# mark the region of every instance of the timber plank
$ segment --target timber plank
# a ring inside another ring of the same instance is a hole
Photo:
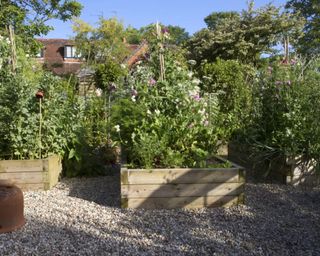
[[[10,172],[12,173],[0,173],[0,179],[11,180],[15,183],[17,184],[26,183],[40,183],[44,182],[45,177],[45,173],[43,172],[14,172],[16,173]]]
[[[0,161],[0,173],[23,172],[41,172],[43,169],[42,160],[2,160],[4,161]]]
[[[239,169],[235,168],[223,169],[211,169],[154,169],[153,170],[123,169],[121,173],[121,184],[165,184],[169,183],[180,184],[207,183],[218,183],[222,182],[231,183],[239,181]]]
[[[122,197],[127,198],[146,198],[150,197],[157,198],[165,197],[169,198],[173,197],[188,197],[209,196],[238,195],[244,191],[244,185],[241,183],[216,183],[212,184],[159,184],[127,185],[121,185],[121,193]]]
[[[45,183],[24,183],[22,184],[16,184],[16,186],[17,186],[24,192],[28,191],[32,191],[45,190]]]
[[[175,197],[169,198],[127,198],[125,203],[122,199],[122,206],[128,208],[133,208],[154,209],[163,209],[186,208],[198,208],[209,207],[207,208],[214,207],[219,207],[223,206],[226,207],[234,205],[239,203],[239,199],[238,196],[205,196],[201,197],[181,197],[173,198]]]

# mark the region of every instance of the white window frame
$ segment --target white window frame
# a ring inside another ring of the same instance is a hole
[[[76,47],[72,45],[66,45],[64,48],[64,58],[68,59],[73,58],[80,58],[80,56],[81,55],[77,54],[76,49]]]

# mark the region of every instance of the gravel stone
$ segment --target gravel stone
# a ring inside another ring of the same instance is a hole
[[[83,178],[63,179],[52,191],[42,192],[25,192],[25,215],[27,223],[23,228],[15,232],[0,235],[0,255],[45,255],[187,255],[311,255],[320,255],[320,188],[305,190],[289,186],[269,184],[256,184],[248,183],[245,190],[246,204],[227,208],[218,208],[189,210],[185,209],[167,210],[137,210],[120,208],[120,183],[118,175],[111,177]]]

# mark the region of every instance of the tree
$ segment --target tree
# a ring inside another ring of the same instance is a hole
[[[179,26],[175,26],[171,25],[166,26],[162,24],[158,24],[162,27],[162,29],[168,33],[168,37],[166,41],[166,43],[179,45],[185,42],[189,39],[189,33],[185,31],[185,29]],[[140,33],[143,39],[144,39],[150,42],[154,41],[156,37],[155,24],[150,24],[148,25],[140,28]]]
[[[139,30],[130,26],[128,26],[125,31],[125,36],[127,43],[132,44],[140,44],[142,40],[142,35]]]
[[[286,8],[293,13],[303,16],[306,19],[306,23],[304,27],[304,35],[298,42],[296,46],[299,52],[306,54],[320,54],[320,2],[317,0],[291,0],[286,4]]]
[[[169,37],[169,42],[171,42],[175,44],[179,45],[185,42],[189,39],[189,34],[190,33],[186,32],[185,28],[179,27],[181,26],[176,26],[168,25],[167,28],[169,32],[170,38]]]
[[[244,63],[252,63],[256,65],[259,63],[262,54],[270,54],[274,53],[274,47],[286,37],[289,36],[294,40],[300,36],[303,23],[301,19],[294,14],[282,13],[280,9],[272,5],[268,5],[262,8],[255,10],[253,8],[253,1],[247,9],[238,14],[231,12],[213,13],[204,19],[209,27],[198,32],[188,41],[187,48],[190,53],[190,58],[196,60],[198,64],[205,60],[209,62],[214,62],[217,58],[226,59],[233,59],[238,60]]]
[[[90,63],[102,63],[108,60],[113,59],[120,64],[129,52],[128,48],[124,40],[126,34],[124,26],[120,21],[116,18],[105,19],[101,17],[99,20],[98,26],[99,27],[95,28],[83,21],[78,19],[74,21],[73,28],[74,32],[76,32],[75,40],[80,53]]]
[[[233,19],[240,18],[240,14],[237,12],[233,12],[214,12],[205,18],[204,20],[207,25],[208,28],[212,30],[214,30],[226,19]]]
[[[95,70],[95,78],[96,86],[106,91],[115,85],[112,83],[117,83],[121,77],[125,76],[126,70],[121,65],[125,58],[129,53],[129,47],[125,41],[126,33],[123,23],[116,18],[105,19],[101,17],[99,20],[98,27],[94,27],[83,21],[79,20],[75,20],[73,27],[73,29],[76,33],[75,40],[79,53],[86,59],[87,65]]]
[[[9,26],[13,26],[16,36],[17,34],[22,41],[22,45],[26,46],[35,44],[34,37],[37,36],[46,35],[49,31],[53,29],[53,28],[45,23],[51,19],[59,19],[63,21],[69,20],[75,16],[79,16],[83,6],[75,0],[53,0],[49,1],[33,0],[0,0],[0,33],[5,34]]]

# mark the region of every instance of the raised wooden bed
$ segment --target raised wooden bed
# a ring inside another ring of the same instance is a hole
[[[292,185],[296,186],[298,185],[302,185],[306,187],[312,187],[319,186],[320,184],[320,172],[315,169],[316,163],[315,161],[308,161],[302,157],[300,156],[301,157],[297,157],[294,159],[286,160],[287,165],[289,166],[289,170],[287,174],[286,181],[286,183]]]
[[[165,209],[178,208],[194,208],[211,207],[228,206],[236,204],[244,203],[245,170],[241,167],[233,164],[231,168],[186,168],[164,169],[133,169],[121,168],[121,208]]]
[[[320,173],[316,171],[314,167],[315,165],[315,161],[309,161],[303,157],[297,157],[294,159],[289,159],[285,157],[278,157],[271,160],[273,161],[260,161],[257,157],[253,155],[248,146],[236,144],[229,144],[228,153],[228,159],[237,163],[245,167],[247,171],[247,177],[258,181],[276,183],[280,183],[290,185],[302,185],[308,187],[312,187],[320,185]]]
[[[45,159],[35,160],[4,160],[0,161],[0,179],[7,179],[11,180],[19,187],[24,191],[32,190],[48,190],[57,184],[59,176],[61,172],[62,168],[61,159],[57,156],[51,156]]]

